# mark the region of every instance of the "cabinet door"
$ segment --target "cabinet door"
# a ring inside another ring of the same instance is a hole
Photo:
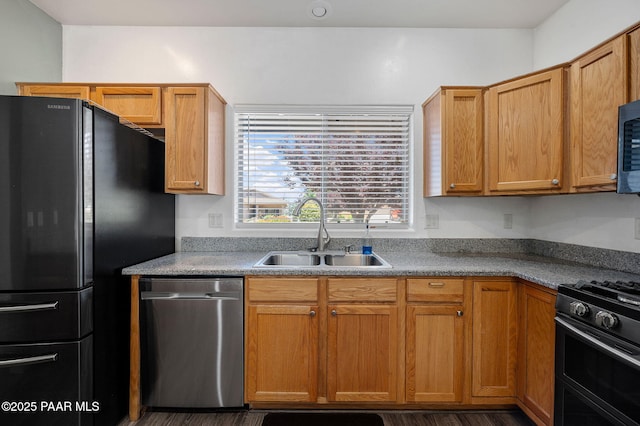
[[[397,362],[398,352],[397,309],[396,305],[329,305],[328,339],[327,396],[329,401],[352,401],[397,402]]]
[[[629,54],[628,58],[630,71],[629,76],[629,82],[630,86],[629,91],[629,101],[640,100],[640,28],[636,28],[628,34],[628,50]]]
[[[625,37],[620,36],[574,62],[571,66],[571,108],[570,112],[571,126],[571,145],[572,191],[614,190],[617,170],[617,152],[618,106],[625,103],[627,99],[627,69],[625,55]]]
[[[552,424],[554,397],[554,373],[555,329],[555,295],[538,289],[531,285],[524,284],[520,288],[520,324],[518,356],[519,371],[518,384],[518,398],[524,409],[528,410],[544,424],[548,425]]]
[[[248,401],[283,401],[316,402],[317,398],[318,364],[318,325],[317,306],[265,305],[250,305],[248,309],[247,366],[246,377]]]
[[[423,104],[424,142],[424,196],[455,195],[478,195],[483,189],[484,138],[483,133],[483,105],[482,88],[444,88]]]
[[[142,126],[151,125],[158,125],[162,124],[161,94],[161,87],[137,87],[133,86],[113,87],[103,87],[99,86],[95,88],[94,101],[123,118],[131,122]]]
[[[515,396],[517,341],[517,291],[516,283],[509,281],[476,281],[473,288],[472,365],[472,397],[511,397]]]
[[[443,306],[409,305],[407,309],[407,324],[406,357],[407,361],[406,396],[408,402],[461,402],[463,397],[464,367],[464,334],[465,322],[461,306]]]
[[[75,86],[71,85],[19,85],[19,94],[25,96],[31,96],[54,97],[65,98],[90,99],[90,87],[79,85]]]
[[[166,126],[165,131],[166,153],[166,192],[179,192],[206,193],[206,161],[207,155],[205,134],[205,109],[206,99],[205,88],[199,87],[169,87],[166,93]]]
[[[472,193],[477,194],[481,192],[483,187],[483,158],[484,154],[483,147],[483,106],[482,89],[461,90],[447,90],[444,94],[444,102],[443,149],[445,154],[444,165],[445,169],[443,185],[446,193],[458,195],[466,193]]]
[[[491,87],[488,92],[488,190],[493,193],[533,193],[558,192],[562,189],[563,181],[564,149],[564,133],[563,122],[565,101],[564,96],[564,69],[558,68]]]

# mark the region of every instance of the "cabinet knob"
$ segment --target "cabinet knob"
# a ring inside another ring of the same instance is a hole
[[[335,309],[331,311],[331,315],[335,317],[336,315],[337,317],[337,312]]]
[[[617,179],[617,175],[618,174],[614,173],[610,175],[610,179],[612,180],[616,180]]]
[[[458,310],[456,313],[456,314],[458,317],[462,317],[464,313],[462,312],[464,311]]]
[[[558,185],[559,184],[559,180],[558,179],[554,179],[550,182],[554,185]]]
[[[200,181],[198,180],[197,179],[194,183],[195,186],[198,187],[200,186]]]
[[[456,186],[456,184],[454,183],[452,183],[448,186],[452,189],[454,189]]]
[[[311,310],[309,314],[312,318],[316,316],[316,312],[313,310]]]

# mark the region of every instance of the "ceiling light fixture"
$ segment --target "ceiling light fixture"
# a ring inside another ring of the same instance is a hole
[[[310,3],[307,9],[307,13],[312,19],[319,20],[325,19],[332,13],[332,9],[330,4],[322,0],[317,0]]]

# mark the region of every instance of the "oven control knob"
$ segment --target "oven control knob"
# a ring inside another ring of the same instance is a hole
[[[585,304],[581,302],[573,302],[571,303],[570,304],[570,313],[576,315],[580,317],[584,317],[588,316],[590,311],[588,305]]]
[[[610,313],[602,311],[599,311],[596,315],[596,324],[597,324],[607,329],[612,329],[617,326],[618,322],[618,318],[614,315]]]

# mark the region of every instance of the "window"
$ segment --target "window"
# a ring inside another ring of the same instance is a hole
[[[412,134],[412,106],[318,107],[237,105],[234,119],[237,163],[237,187],[236,224],[252,224],[302,222],[318,222],[320,210],[315,203],[306,203],[299,216],[292,215],[295,208],[304,198],[312,196],[322,200],[327,223],[342,224],[380,223],[406,227],[409,221],[410,161],[410,146]]]

